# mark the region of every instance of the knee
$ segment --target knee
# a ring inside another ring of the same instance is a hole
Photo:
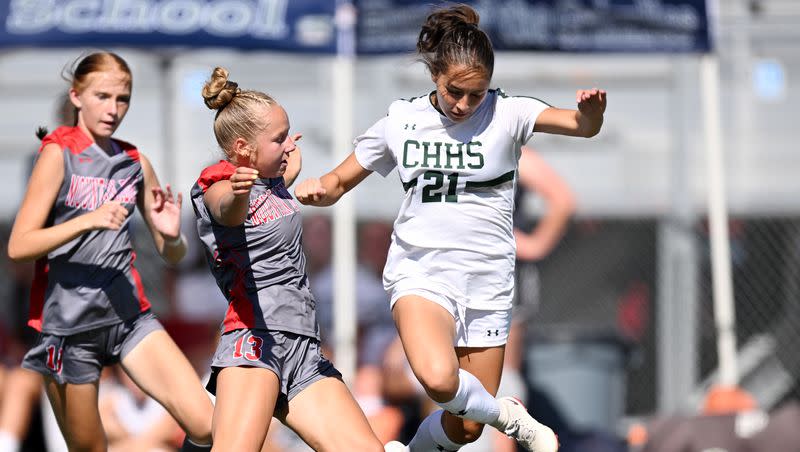
[[[188,439],[193,443],[197,445],[212,445],[212,435],[210,431],[208,433],[200,434],[187,434]]]
[[[446,402],[452,399],[455,395],[458,389],[458,367],[443,365],[433,365],[419,371],[416,375],[426,392],[434,401],[441,402]]]
[[[204,416],[198,418],[193,422],[185,427],[187,435],[191,441],[197,444],[212,444],[212,418]]]
[[[173,402],[164,403],[170,413],[192,441],[198,444],[210,444],[212,441],[213,407],[209,399],[207,404],[205,400],[197,398],[188,401],[182,404],[178,404]]]

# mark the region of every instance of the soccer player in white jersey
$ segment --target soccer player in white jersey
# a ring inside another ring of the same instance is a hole
[[[406,192],[397,218],[384,274],[384,285],[390,296],[393,316],[411,368],[427,393],[442,409],[425,418],[408,446],[390,442],[386,450],[453,451],[478,438],[486,423],[516,439],[527,451],[556,452],[559,443],[551,429],[537,422],[514,397],[494,398],[502,372],[504,349],[510,324],[514,281],[515,246],[512,220],[517,166],[521,147],[537,132],[586,137],[595,136],[601,128],[606,102],[606,92],[596,89],[576,91],[577,110],[554,108],[534,98],[512,97],[490,87],[494,58],[491,40],[477,25],[480,18],[470,6],[457,5],[432,12],[422,27],[416,47],[436,86],[428,96],[391,103],[388,114],[355,140],[356,150],[337,167],[320,178],[303,181],[294,191],[299,202],[320,206],[331,205],[375,170],[385,176],[396,167]]]

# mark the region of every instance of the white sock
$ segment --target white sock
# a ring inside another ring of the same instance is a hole
[[[498,401],[488,392],[477,378],[463,369],[459,369],[459,386],[454,398],[447,402],[437,404],[444,409],[457,416],[484,424],[491,424],[498,420],[500,413],[500,407]]]
[[[13,435],[5,431],[0,431],[0,451],[7,452],[19,452],[21,444],[21,441]]]
[[[440,451],[455,452],[465,445],[453,441],[448,437],[444,431],[442,424],[442,416],[445,411],[437,410],[424,419],[408,446],[411,452],[421,452]]]

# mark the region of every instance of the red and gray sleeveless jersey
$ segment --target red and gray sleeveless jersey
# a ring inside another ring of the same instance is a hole
[[[204,244],[209,267],[229,305],[222,327],[223,332],[244,328],[258,328],[283,331],[319,338],[314,298],[310,291],[304,254],[301,245],[302,223],[298,205],[284,185],[284,178],[256,179],[250,193],[248,215],[243,225],[231,227],[216,222],[209,212],[204,201],[205,191],[217,181],[229,179],[237,168],[229,162],[221,161],[203,170],[191,193],[192,203],[196,217],[199,236]]]
[[[92,230],[53,250],[36,262],[31,299],[29,326],[50,334],[68,335],[122,322],[150,308],[150,304],[145,296],[139,275],[133,265],[135,258],[130,239],[129,222],[136,205],[137,195],[143,184],[143,175],[137,148],[127,143],[115,140],[115,146],[121,151],[114,155],[108,155],[77,127],[60,127],[43,139],[40,151],[51,142],[59,145],[63,151],[64,178],[54,205],[51,208],[45,227],[57,225],[97,209],[107,201],[119,201],[129,212],[120,230]]]

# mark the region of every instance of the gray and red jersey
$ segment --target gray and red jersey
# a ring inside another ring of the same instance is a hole
[[[285,187],[283,178],[257,179],[250,192],[248,214],[243,224],[233,227],[225,226],[215,221],[205,205],[204,196],[206,190],[218,181],[230,179],[236,167],[226,160],[205,168],[191,191],[192,203],[196,217],[199,236],[204,244],[209,267],[229,305],[222,327],[223,333],[239,329],[267,329],[289,332],[319,339],[319,330],[316,318],[315,301],[310,291],[304,254],[301,245],[302,225],[299,206]]]
[[[29,325],[42,332],[58,335],[69,335],[119,323],[134,317],[150,308],[138,273],[133,265],[135,254],[131,245],[129,229],[130,218],[136,207],[137,195],[142,188],[143,176],[138,150],[130,144],[114,139],[115,154],[110,156],[77,127],[60,127],[43,139],[40,151],[51,142],[59,145],[63,152],[64,178],[54,204],[51,208],[45,227],[61,224],[99,208],[107,201],[119,201],[129,212],[120,230],[92,230],[51,251],[36,262],[31,298]]]

